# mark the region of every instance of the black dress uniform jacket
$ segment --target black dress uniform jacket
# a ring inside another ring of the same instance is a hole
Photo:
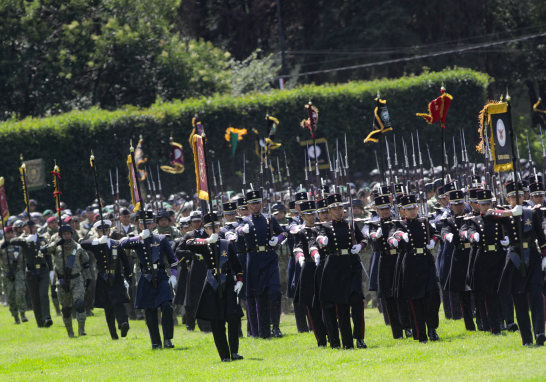
[[[299,280],[297,280],[294,301],[296,303],[313,306],[315,291],[315,276],[317,268],[315,260],[311,253],[318,250],[315,240],[318,235],[317,231],[313,229],[315,227],[305,225],[297,226],[292,228],[290,233],[294,236],[294,255],[297,256],[301,253],[304,258],[304,262],[301,268]]]
[[[204,229],[189,231],[180,241],[177,247],[176,252],[177,257],[181,259],[190,259],[186,284],[184,306],[197,307],[205,278],[207,273],[207,267],[202,257],[196,256],[187,246],[187,241],[192,239],[203,238],[208,238],[208,235]]]
[[[398,251],[395,249],[391,249],[388,243],[388,239],[395,227],[392,221],[388,218],[369,222],[369,237],[372,239],[373,251],[379,253],[378,276],[378,297],[383,298],[388,298],[395,297],[393,291],[395,276],[396,265],[398,257]],[[382,235],[380,238],[376,238],[376,233],[380,227],[382,231]]]
[[[446,291],[455,292],[464,292],[467,290],[466,286],[467,275],[469,264],[471,245],[467,240],[461,239],[460,232],[464,225],[465,224],[464,215],[452,216],[443,220],[441,231],[441,236],[444,241],[447,241],[446,236],[451,233],[453,237],[451,244],[453,245],[453,254],[451,258],[451,263],[450,270],[445,283],[444,288]]]

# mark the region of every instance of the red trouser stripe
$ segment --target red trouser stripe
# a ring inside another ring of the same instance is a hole
[[[417,336],[420,341],[419,331],[419,327],[418,322],[416,318],[415,310],[412,299],[408,300],[410,304],[412,310],[413,318],[414,316],[415,327],[417,332]]]

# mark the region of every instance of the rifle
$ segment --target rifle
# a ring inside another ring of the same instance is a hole
[[[326,143],[327,154],[328,158],[332,183],[334,186],[335,188],[335,168],[332,167],[332,162],[330,157],[329,154],[328,144]],[[333,191],[335,194],[335,189]]]
[[[287,160],[286,156],[286,152],[284,151],[285,160],[285,164],[287,173],[288,184],[289,194],[290,200],[288,201],[292,201],[292,194],[291,181],[289,169]]]
[[[158,179],[158,185],[161,201],[161,207],[163,210],[164,206],[162,191],[162,187],[160,177],[159,165],[157,165]]]
[[[117,221],[119,217],[119,211],[117,210],[117,206],[114,189],[111,170],[109,170],[110,181],[111,185],[111,190],[113,199],[114,213],[114,222],[117,228]]]
[[[414,174],[413,178],[416,185],[417,198],[418,196],[421,208],[421,215],[425,215],[424,214],[423,198],[420,197],[420,190],[419,181],[416,180],[416,171],[417,173],[416,166],[415,153],[414,146],[413,135],[411,132],[412,149],[413,169]]]
[[[277,192],[276,185],[276,181],[271,160],[270,158],[270,169],[272,180],[273,190],[274,192],[273,197],[273,202],[276,202]]]
[[[544,170],[543,173],[543,178],[541,179],[546,179],[546,149],[544,149],[544,140],[542,137],[542,127],[539,123],[538,127],[540,128],[540,141],[542,144],[542,165]]]
[[[99,215],[101,223],[101,226],[105,227],[104,226],[104,222],[102,210],[102,204],[98,184],[98,179],[95,161],[95,158],[91,149],[90,163],[93,170],[95,186],[96,197],[99,202]],[[110,263],[110,257],[106,256],[108,263]],[[110,279],[110,275],[108,281],[112,280],[112,285],[109,286],[113,286],[113,279]],[[103,233],[105,233],[104,230]]]
[[[534,174],[535,178],[535,182],[538,182],[536,171],[535,167],[533,166],[532,165],[532,158],[531,154],[529,141],[527,132],[526,134],[528,147],[529,161],[529,166],[532,167]]]
[[[269,173],[266,172],[266,183],[268,199],[267,205],[268,209],[269,229],[269,239],[271,240],[274,234],[273,229],[273,225],[272,221],[273,217],[271,209],[270,196],[270,184]],[[266,167],[267,165],[267,155],[265,159]]]
[[[385,143],[387,151],[387,159],[388,163],[389,179],[390,185],[394,184],[391,162],[390,158],[390,154],[388,142],[386,136],[385,139]]]
[[[350,224],[351,242],[352,246],[356,245],[355,228],[354,216],[353,212],[352,203],[352,196],[353,195],[349,194],[349,210]],[[349,186],[348,183],[347,186]]]
[[[304,153],[304,166],[305,176],[306,190],[309,191],[309,182],[307,168],[307,153]]]
[[[453,155],[454,162],[455,176],[456,182],[459,182],[459,168],[456,153],[456,149],[454,140],[454,136],[453,138],[453,142],[454,156]],[[455,188],[458,188],[458,186],[456,183]]]
[[[154,202],[154,197],[153,192],[148,175],[146,168],[147,167],[144,167],[145,175],[147,176],[145,176],[147,183],[148,189],[150,193],[150,202],[152,206],[152,209],[156,209],[154,210],[157,211],[157,209]],[[138,173],[135,173],[135,176],[138,176]],[[143,208],[142,205],[141,208]]]
[[[448,161],[448,157],[445,145],[445,141],[443,142],[444,150],[444,156],[446,171],[446,179],[443,179],[441,180],[445,183],[443,184],[449,183],[451,182],[450,169]]]
[[[56,164],[56,159],[54,168],[52,172],[54,185],[54,196],[56,200],[57,214],[59,229],[58,233],[59,239],[63,239],[62,236],[62,223],[61,214],[60,195],[62,194],[60,190],[60,179],[61,179],[59,167]],[[66,263],[66,259],[64,255],[64,245],[61,245],[61,256],[63,260],[63,270],[66,276],[67,270]],[[66,277],[65,276],[64,284],[64,288],[67,293],[70,288],[70,283],[71,277]],[[21,159],[22,161],[22,154]],[[26,168],[25,171],[26,174]],[[99,202],[100,205],[100,199]]]
[[[523,179],[521,172],[520,165],[520,157],[519,148],[518,144],[517,135],[514,134],[515,138],[515,144],[517,152],[516,161],[517,169],[516,169],[519,174],[519,179]],[[517,182],[516,172],[514,172],[514,182],[518,183]]]
[[[432,159],[431,157],[429,147],[427,142],[427,150],[430,164],[432,177],[432,181],[436,180],[435,179],[435,173],[433,164]]]
[[[378,161],[377,152],[378,151],[374,150],[376,162],[376,165],[380,174],[381,175],[380,168],[379,165]],[[380,175],[380,185],[382,185],[382,175],[381,177]]]
[[[116,200],[118,213],[119,215],[120,214],[120,210],[119,193],[119,176],[118,167],[116,167]],[[119,231],[121,229],[121,225],[120,216],[118,215],[118,220],[117,225]]]
[[[418,130],[416,130],[417,137],[416,135],[418,146],[419,161],[420,169],[421,179],[423,183],[423,195],[422,204],[424,208],[424,214],[428,221],[428,208],[426,191],[426,187],[424,179],[424,174],[422,158],[421,154],[419,138],[418,134]]]
[[[464,130],[462,130],[462,135],[464,151],[465,159],[466,171],[466,175],[467,179],[466,180],[467,184],[467,188],[471,188],[471,187],[470,166],[467,149],[466,147],[466,143],[465,139]]]
[[[389,172],[391,179],[391,191],[393,195],[395,205],[396,203],[397,197],[396,188],[396,184],[397,183],[393,182],[392,175],[391,164],[390,157],[390,153],[388,143],[386,137],[385,140],[387,151],[387,156]],[[396,219],[399,219],[399,213],[398,208],[394,208],[396,217]],[[352,199],[352,194],[351,196],[351,201]]]
[[[396,144],[395,133],[393,136],[394,151],[395,169],[395,183],[398,183],[399,169],[397,155]]]
[[[279,193],[281,203],[283,200],[283,192],[282,188],[283,188],[282,180],[282,176],[281,172],[279,159],[277,155],[277,166],[279,185]]]
[[[403,145],[405,164],[405,169],[406,177],[405,175],[406,186],[407,190],[406,190],[408,194],[411,194],[411,183],[409,175],[409,163],[407,153],[407,147],[404,140],[403,141]]]
[[[243,154],[243,197],[245,197],[246,193],[246,176],[245,178],[246,172],[246,163],[245,154]]]
[[[156,211],[158,211],[160,205],[158,200],[157,199],[157,193],[155,181],[153,179],[153,172],[151,169],[151,167],[148,167],[150,175],[150,178],[152,183],[154,198],[156,206]]]
[[[220,185],[221,191],[221,199],[220,197],[221,203],[221,208],[223,212],[223,195],[224,197],[223,183],[222,178],[220,165],[220,161],[218,160],[219,178]]]

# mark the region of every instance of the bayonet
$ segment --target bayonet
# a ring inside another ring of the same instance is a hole
[[[217,211],[219,211],[218,200],[218,192],[216,179],[214,167],[212,164],[213,180],[213,181],[215,192],[215,198],[217,205]]]
[[[289,169],[287,160],[286,156],[286,152],[284,151],[285,162],[287,174],[288,184],[289,193],[290,197],[290,201],[292,201],[292,196],[291,181]]]
[[[161,207],[163,210],[164,206],[162,191],[162,187],[160,177],[159,165],[157,165],[157,169],[158,175],[157,173],[158,180],[158,184],[161,201]]]
[[[423,183],[423,189],[422,206],[424,215],[428,220],[428,208],[426,192],[426,186],[424,178],[424,174],[422,158],[420,147],[420,143],[418,134],[418,130],[416,130],[416,138],[418,146],[419,162],[421,179]],[[419,191],[419,181],[418,183],[418,193]]]
[[[430,166],[431,167],[432,179],[434,181],[435,176],[433,162],[431,157],[429,147],[427,142],[427,150],[429,158]]]

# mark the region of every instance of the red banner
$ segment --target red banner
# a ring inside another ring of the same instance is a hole
[[[1,217],[3,222],[7,222],[5,221],[10,217],[7,202],[4,185],[4,178],[0,176],[0,204],[2,217]]]
[[[193,147],[195,168],[196,176],[197,192],[199,199],[205,200],[209,201],[209,196],[207,180],[207,165],[206,167],[204,148],[203,144],[202,137],[196,134],[192,138],[192,143]]]

